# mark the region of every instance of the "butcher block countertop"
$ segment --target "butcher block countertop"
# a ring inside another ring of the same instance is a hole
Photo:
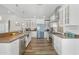
[[[0,43],[9,43],[16,40],[17,39],[25,35],[24,33],[14,32],[10,32],[6,33],[1,33],[0,36]]]

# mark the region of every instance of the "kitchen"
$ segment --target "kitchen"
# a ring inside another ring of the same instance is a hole
[[[79,10],[79,5],[77,4],[1,4],[0,7],[0,55],[30,55],[28,54],[33,55],[78,55],[79,53],[79,32],[78,34],[79,30],[79,22],[78,24],[79,20],[78,21],[79,17],[79,13],[78,8]],[[34,51],[32,50],[33,48],[34,50]],[[35,45],[35,49],[34,47]]]

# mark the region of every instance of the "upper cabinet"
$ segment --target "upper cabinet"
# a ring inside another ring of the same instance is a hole
[[[79,17],[79,12],[78,8],[79,10],[79,5],[75,4],[74,5],[72,4],[70,5],[64,5],[60,7],[60,8],[56,10],[55,15],[56,20],[59,20],[59,24],[62,25],[79,25],[79,22],[78,24],[79,20],[78,21]]]
[[[58,20],[60,26],[67,25],[71,24],[70,23],[69,16],[69,5],[65,5],[61,6],[58,10],[59,16],[59,20],[58,18],[59,22]]]
[[[77,30],[77,29],[75,30],[75,28],[79,28],[79,10],[78,9],[79,9],[79,5],[77,4],[62,5],[62,6],[59,6],[55,9],[54,14],[50,17],[50,23],[52,22],[53,25],[53,21],[54,23],[57,23],[57,32],[59,32],[59,33],[64,33],[64,32],[75,32],[76,33],[79,32],[79,30]],[[53,27],[53,28],[55,28]],[[55,22],[54,21],[55,21]]]
[[[69,16],[70,24],[79,25],[79,5],[77,4],[72,4],[70,5],[69,6]]]
[[[62,16],[61,17],[61,12],[63,15],[63,19],[62,17],[63,20],[63,24],[66,25],[79,25],[79,19],[78,21],[79,17],[79,12],[78,8],[79,10],[79,5],[77,4],[71,4],[69,5],[64,5],[59,9],[62,9],[62,12],[60,11],[59,13],[61,18]],[[62,21],[60,19],[58,20]]]

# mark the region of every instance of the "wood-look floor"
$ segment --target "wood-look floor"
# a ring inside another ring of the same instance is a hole
[[[57,55],[57,54],[52,45],[51,42],[47,41],[49,40],[43,39],[32,39],[32,40],[26,49],[24,55]]]

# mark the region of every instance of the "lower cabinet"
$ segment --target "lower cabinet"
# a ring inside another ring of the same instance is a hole
[[[62,54],[67,55],[79,55],[79,39],[64,39],[62,43]]]
[[[79,55],[79,39],[73,39],[75,38],[68,39],[70,38],[66,39],[68,38],[61,38],[55,35],[53,35],[54,37],[54,47],[56,51],[59,55]]]
[[[44,39],[45,37],[48,41],[49,39],[49,32],[45,31],[44,34]]]
[[[16,40],[10,43],[6,43],[8,44],[6,45],[8,50],[7,52],[10,54],[8,55],[19,55],[19,39]],[[10,49],[8,49],[8,48],[9,48]],[[4,52],[4,54],[5,54],[5,53]],[[6,53],[6,54],[7,54],[8,53]]]
[[[30,32],[29,36],[25,35],[18,38],[11,42],[4,43],[0,43],[0,55],[22,55],[24,53],[25,49],[31,40],[31,34]]]
[[[25,46],[27,47],[31,40],[31,33],[29,33],[28,36],[25,37],[25,42],[26,40]]]
[[[60,54],[61,54],[61,47],[62,49],[61,44],[61,38],[58,37],[54,35],[54,47],[57,53]]]
[[[15,39],[17,40],[7,43],[0,43],[0,55],[19,55],[19,39]]]
[[[36,38],[37,38],[37,31],[31,31],[31,37]]]
[[[23,54],[25,50],[25,46],[26,48],[25,43],[25,36],[21,37],[18,39],[20,40],[19,47],[19,54]]]

